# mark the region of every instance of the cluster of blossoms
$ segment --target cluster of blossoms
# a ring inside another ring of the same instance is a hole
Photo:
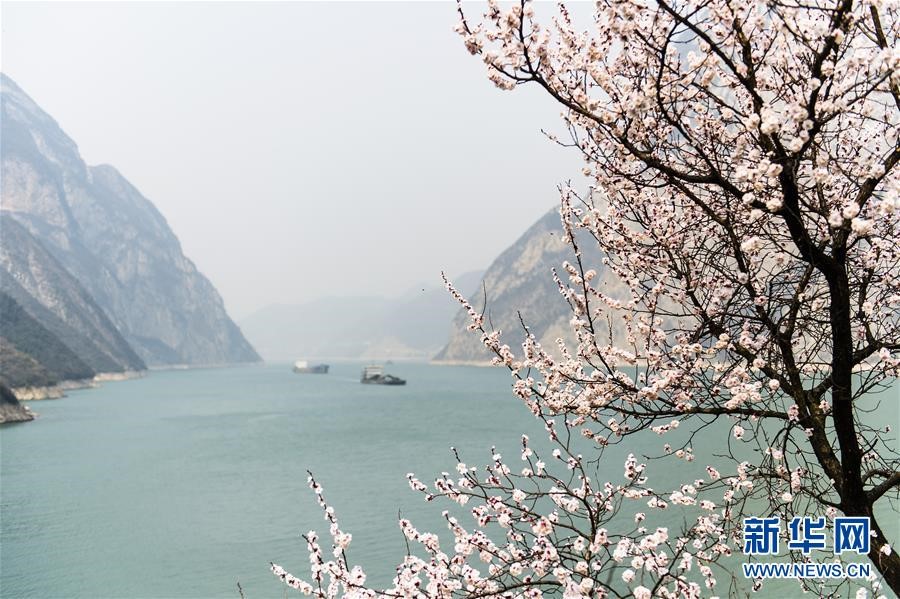
[[[473,24],[461,9],[458,29],[469,51],[481,57],[501,89],[536,84],[563,106],[568,143],[585,157],[588,194],[563,187],[560,214],[575,259],[554,277],[572,312],[572,342],[545,350],[528,331],[519,360],[504,353],[501,360],[522,380],[515,393],[552,413],[579,414],[591,427],[582,433],[604,446],[645,430],[671,436],[675,422],[697,431],[696,420],[731,419],[728,453],[744,455],[740,448],[753,445],[764,458],[753,463],[754,497],[767,500],[769,509],[818,512],[835,507],[847,514],[874,516],[874,503],[900,486],[897,449],[887,427],[872,425],[854,408],[866,394],[897,377],[900,346],[900,177],[895,166],[900,157],[900,62],[898,5],[893,1],[777,2],[625,0],[597,2],[589,29],[579,31],[573,15],[563,7],[548,25],[540,24],[528,2],[505,7],[491,3],[483,19]],[[870,557],[894,589],[900,588],[900,559],[882,559],[887,540],[878,526]],[[499,357],[500,337],[484,339]]]
[[[560,444],[550,457],[567,475],[557,478],[523,435],[520,467],[515,469],[494,452],[491,463],[482,468],[467,465],[457,457],[456,476],[445,472],[430,486],[409,474],[409,486],[430,501],[442,499],[468,508],[472,521],[468,527],[460,517],[444,510],[450,542],[443,545],[438,534],[419,531],[409,520],[400,519],[401,532],[415,547],[397,568],[392,587],[375,591],[365,586],[365,576],[358,566],[350,567],[345,553],[351,538],[340,529],[332,509],[325,501],[320,486],[311,475],[308,482],[316,494],[331,529],[332,553],[326,556],[314,531],[306,534],[312,575],[309,584],[272,563],[272,572],[292,588],[316,597],[393,597],[508,596],[510,588],[525,598],[560,593],[566,597],[612,597],[630,593],[637,597],[700,597],[704,589],[714,589],[718,583],[714,568],[728,574],[717,562],[733,552],[723,526],[729,512],[708,501],[702,502],[692,524],[672,532],[668,526],[647,526],[647,520],[657,520],[670,504],[695,505],[699,487],[718,481],[718,474],[682,487],[680,491],[661,496],[647,485],[646,465],[628,454],[620,479],[594,483],[585,460]]]
[[[524,323],[522,344],[516,352],[447,281],[496,363],[511,370],[514,393],[543,424],[555,449],[544,462],[523,438],[522,468],[512,468],[498,454],[481,470],[458,461],[457,475],[443,474],[431,487],[410,475],[411,488],[471,512],[471,526],[448,511],[445,515],[452,547],[402,521],[403,534],[419,548],[398,566],[392,589],[367,590],[360,570],[349,567],[344,551],[348,542],[323,501],[335,545],[333,559],[325,559],[314,535],[308,538],[314,580],[307,586],[273,565],[288,585],[318,595],[536,597],[548,592],[569,597],[668,597],[728,593],[728,558],[741,545],[740,521],[745,514],[863,516],[872,518],[871,561],[881,575],[868,581],[871,591],[885,585],[900,593],[900,560],[878,522],[875,504],[899,493],[900,459],[890,428],[865,415],[866,396],[900,375],[900,145],[900,9],[895,0],[816,0],[805,3],[753,0],[602,0],[596,4],[590,29],[580,31],[565,6],[546,26],[528,1],[505,6],[490,1],[483,18],[473,23],[461,8],[457,29],[470,53],[482,57],[491,80],[502,89],[535,84],[561,104],[569,141],[584,157],[588,191],[561,188],[560,219],[573,258],[551,274],[571,312],[571,336],[546,345]],[[662,443],[654,459],[684,474],[684,480],[664,491],[648,486],[644,464],[632,454],[624,460],[624,478],[610,454],[638,439]],[[840,593],[841,581],[800,581],[819,594]],[[695,444],[719,460],[695,474]]]

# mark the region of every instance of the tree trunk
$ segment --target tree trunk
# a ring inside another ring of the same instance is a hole
[[[837,272],[828,277],[831,300],[830,313],[832,332],[833,421],[840,448],[841,471],[843,480],[837,485],[841,499],[841,510],[848,516],[870,517],[871,530],[877,534],[870,541],[869,559],[883,576],[887,585],[900,596],[900,556],[892,549],[888,556],[880,551],[888,542],[875,518],[873,508],[866,495],[862,479],[862,451],[859,445],[853,411],[853,341],[851,321],[852,304],[848,279],[840,252],[837,257],[840,265]]]

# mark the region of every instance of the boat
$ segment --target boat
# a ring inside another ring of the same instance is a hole
[[[293,372],[297,373],[314,374],[327,374],[329,369],[329,364],[311,364],[307,361],[303,360],[297,360],[293,366]]]
[[[395,385],[405,385],[407,380],[388,374],[384,374],[383,367],[378,365],[371,365],[364,367],[361,377],[361,383],[366,384]]]

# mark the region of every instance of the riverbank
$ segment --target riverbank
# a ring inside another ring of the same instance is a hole
[[[442,359],[440,360],[430,360],[428,363],[435,366],[456,366],[479,367],[490,367],[494,366],[489,359],[481,360],[446,360]]]
[[[0,384],[0,424],[16,422],[23,422],[33,420],[35,416],[33,412],[26,406],[22,405],[10,389],[4,385]]]
[[[37,401],[64,398],[69,391],[98,387],[103,382],[121,381],[139,378],[145,376],[145,371],[127,371],[123,372],[99,373],[90,379],[67,380],[51,386],[26,386],[13,388],[12,392],[19,401]]]
[[[13,404],[4,403],[0,404],[0,424],[31,421],[35,419],[35,414],[31,411],[29,407],[18,404],[13,405]]]

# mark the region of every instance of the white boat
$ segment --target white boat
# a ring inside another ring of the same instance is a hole
[[[371,365],[364,367],[361,377],[361,383],[366,384],[395,385],[405,385],[407,380],[388,374],[384,374],[383,367],[379,365]]]
[[[323,374],[327,374],[329,369],[329,364],[311,364],[305,360],[299,360],[294,362],[293,371],[296,373]]]

